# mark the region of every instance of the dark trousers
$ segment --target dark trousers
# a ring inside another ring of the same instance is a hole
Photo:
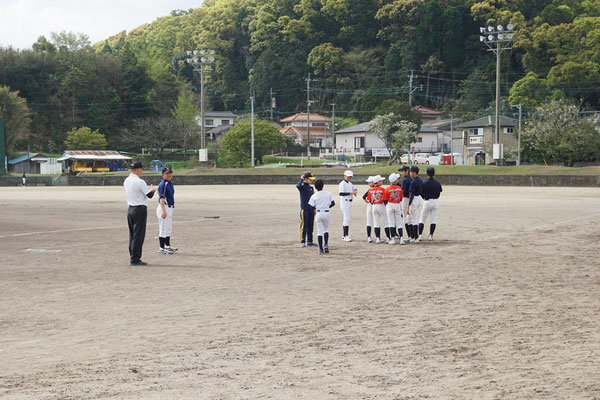
[[[142,249],[146,233],[147,215],[147,206],[129,206],[128,209],[127,217],[129,229],[129,245],[130,261],[135,262],[140,261],[142,254]]]
[[[314,209],[302,209],[300,214],[301,222],[300,228],[301,236],[301,243],[313,243],[313,234],[314,222],[315,216]]]

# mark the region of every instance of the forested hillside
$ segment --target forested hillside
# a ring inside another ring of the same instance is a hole
[[[169,114],[181,91],[199,91],[199,77],[184,60],[186,50],[213,49],[216,53],[215,69],[207,77],[208,109],[244,112],[248,110],[250,93],[255,93],[259,115],[268,116],[271,88],[277,101],[276,118],[306,109],[306,77],[311,73],[311,96],[314,112],[330,113],[332,103],[336,103],[336,115],[366,120],[374,116],[373,110],[386,98],[408,100],[409,74],[414,73],[414,87],[423,87],[412,95],[414,103],[441,109],[468,117],[487,112],[493,107],[495,84],[495,58],[479,40],[479,26],[513,23],[516,29],[514,49],[503,54],[502,93],[505,113],[509,113],[508,104],[523,103],[526,111],[546,99],[566,97],[574,100],[585,109],[600,109],[600,0],[488,0],[477,2],[470,0],[206,0],[200,8],[176,12],[127,33],[123,32],[91,47],[63,36],[50,41],[40,38],[31,51],[0,50],[0,82],[26,99],[33,113],[31,129],[39,146],[60,148],[65,134],[71,127],[84,125],[104,132],[111,144],[121,127],[130,124],[134,117]]]

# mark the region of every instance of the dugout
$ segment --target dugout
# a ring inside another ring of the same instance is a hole
[[[121,154],[117,151],[105,150],[66,150],[58,160],[63,163],[63,172],[103,172],[128,171],[128,164],[131,162],[132,158]]]

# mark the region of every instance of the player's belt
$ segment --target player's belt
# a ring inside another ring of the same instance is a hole
[[[317,210],[317,212],[329,212],[329,210]]]
[[[352,198],[348,199],[345,198],[342,200],[352,202],[353,199]]]
[[[175,208],[175,205],[167,205],[168,208]]]

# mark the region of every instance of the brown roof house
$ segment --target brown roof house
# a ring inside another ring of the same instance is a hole
[[[330,148],[333,144],[333,136],[331,130],[331,118],[317,114],[311,113],[307,120],[307,113],[299,113],[280,120],[280,122],[283,126],[279,131],[286,136],[294,139],[297,144],[306,144],[308,136],[308,123],[310,123],[310,143],[311,147],[320,148]]]

